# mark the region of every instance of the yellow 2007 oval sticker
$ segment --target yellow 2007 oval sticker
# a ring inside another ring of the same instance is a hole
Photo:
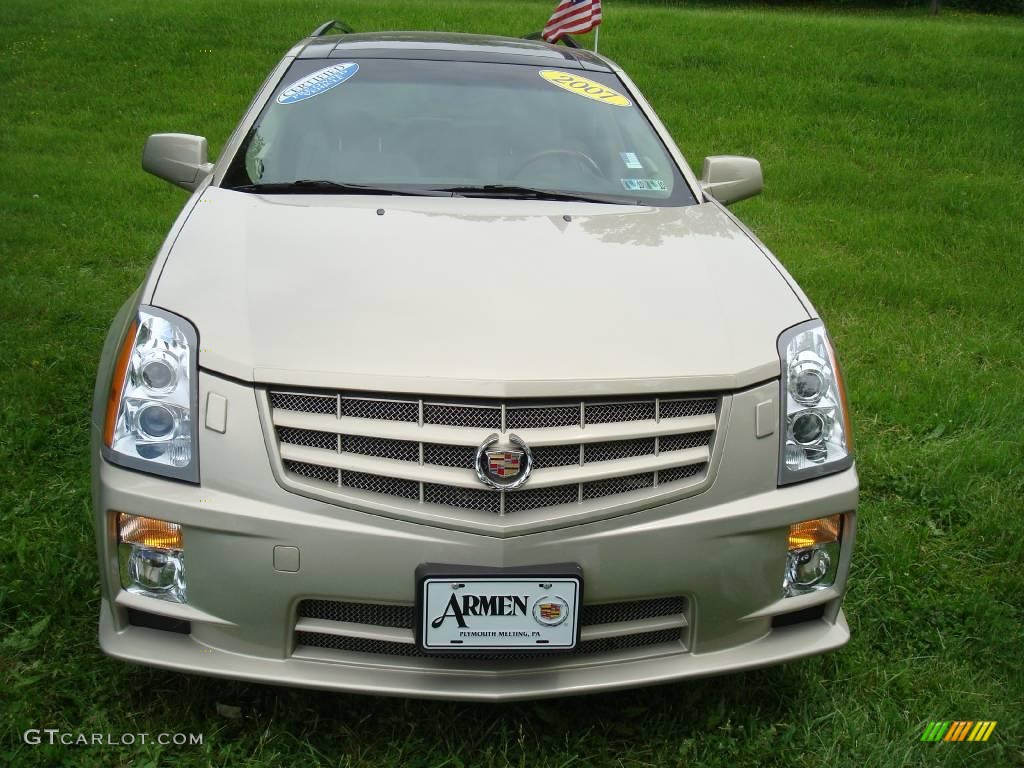
[[[541,70],[539,73],[542,78],[559,87],[570,92],[602,103],[626,107],[631,106],[632,102],[628,98],[616,91],[599,83],[577,75],[565,72],[553,70]]]

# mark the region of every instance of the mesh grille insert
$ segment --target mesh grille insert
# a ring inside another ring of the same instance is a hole
[[[319,414],[337,415],[337,395],[320,395],[279,392],[272,392],[270,398],[272,407],[285,410]]]
[[[682,649],[681,632],[676,629],[645,633],[619,636],[581,642],[574,650],[553,656],[539,656],[533,653],[508,652],[504,653],[475,652],[450,656],[425,652],[419,649],[415,644],[384,641],[308,632],[296,632],[296,641],[298,645],[326,648],[350,652],[405,657],[437,657],[446,658],[456,664],[461,661],[557,660],[561,656],[582,655],[611,652],[673,643]]]
[[[586,444],[584,448],[586,463],[608,461],[654,454],[655,446],[655,438],[641,438],[643,439],[624,440],[600,443]]]
[[[277,434],[279,441],[283,443],[336,451],[338,438],[335,433],[285,427],[277,427]]]
[[[376,626],[411,629],[414,627],[415,610],[413,606],[347,602],[316,599],[300,601],[298,615],[302,617]]]
[[[349,435],[341,435],[341,451],[363,455],[402,461],[419,462],[419,445],[415,442]]]
[[[284,465],[287,471],[301,476],[305,478],[317,480],[337,485],[339,469],[300,462],[285,460]]]
[[[579,464],[580,460],[579,444],[562,445],[538,447],[532,450],[534,468],[540,468],[566,466]]]
[[[578,484],[571,484],[544,488],[508,491],[505,495],[505,513],[549,507],[563,504],[574,503],[578,502]]]
[[[579,404],[561,406],[516,407],[506,409],[506,429],[548,428],[555,427],[578,426],[580,422],[580,409]]]
[[[440,425],[491,429],[499,430],[501,426],[501,409],[496,407],[480,407],[431,403],[424,403],[424,423]]]
[[[341,412],[343,417],[396,421],[403,422],[418,422],[419,408],[418,402],[410,401],[397,401],[342,397]]]
[[[360,603],[319,599],[309,599],[299,602],[298,615],[302,617],[376,626],[384,626],[410,629],[414,628],[415,614],[414,605],[404,605]],[[681,596],[589,605],[584,604],[581,610],[580,619],[581,626],[609,624],[685,614],[687,607],[686,598]]]
[[[658,474],[659,485],[662,485],[697,476],[706,469],[706,462],[698,464],[662,470]]]
[[[423,447],[424,451],[424,463],[435,465],[473,469],[476,453],[476,448],[469,446],[425,443]]]
[[[685,614],[687,605],[686,598],[676,596],[649,600],[610,603],[595,605],[583,605],[580,618],[582,626],[608,624]]]
[[[480,490],[444,485],[424,483],[424,502],[467,509],[496,513],[500,512],[500,493],[493,491]]]
[[[662,453],[709,445],[713,433],[710,431],[704,431],[695,433],[664,436],[659,439],[659,449]]]
[[[654,481],[654,473],[642,473],[626,476],[613,478],[585,483],[583,490],[583,498],[586,500],[653,487]]]
[[[666,400],[660,401],[659,414],[662,419],[714,414],[717,409],[717,398],[705,398],[703,399],[688,399]]]
[[[373,493],[410,499],[419,499],[419,482],[351,471],[341,471],[341,482],[343,486]]]
[[[618,422],[624,422],[655,419],[655,405],[654,400],[617,403],[597,404],[588,403],[585,407],[585,419],[587,424]]]

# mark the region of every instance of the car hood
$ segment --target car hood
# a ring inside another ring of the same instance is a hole
[[[715,205],[663,208],[470,198],[307,195],[260,196],[211,187],[198,197],[163,266],[151,303],[188,318],[198,328],[202,368],[249,381],[345,389],[489,396],[583,395],[737,389],[778,375],[777,338],[780,332],[809,315],[775,264]]]

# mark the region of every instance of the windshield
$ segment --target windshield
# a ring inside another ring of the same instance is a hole
[[[538,191],[627,204],[688,205],[696,201],[657,134],[614,74],[513,64],[366,58],[353,60],[298,60],[292,65],[240,148],[223,186],[274,192],[295,181],[332,183],[300,185],[303,193],[358,192],[360,187],[375,187],[385,193],[444,192],[496,196]]]

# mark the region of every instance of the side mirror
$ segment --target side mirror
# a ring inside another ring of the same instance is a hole
[[[142,166],[145,171],[191,191],[213,170],[213,165],[207,162],[208,147],[207,140],[203,137],[185,134],[165,133],[150,135],[144,147],[142,159]]]
[[[761,192],[763,187],[763,178],[760,162],[750,157],[727,155],[705,157],[703,163],[701,186],[705,192],[724,205],[751,197]]]

